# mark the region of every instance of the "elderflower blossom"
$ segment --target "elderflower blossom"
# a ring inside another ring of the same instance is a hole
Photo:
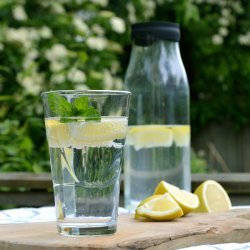
[[[62,44],[54,44],[52,47],[45,52],[45,56],[49,61],[53,61],[66,57],[68,55],[68,51],[66,47]]]
[[[50,81],[55,84],[60,84],[64,82],[65,80],[65,75],[61,73],[55,73],[51,75],[51,77]]]
[[[92,3],[97,4],[103,7],[106,7],[108,3],[108,0],[92,0]]]
[[[44,80],[44,78],[42,74],[40,74],[34,70],[31,74],[27,76],[23,76],[19,74],[17,76],[17,80],[21,85],[27,93],[35,95],[39,95],[42,89],[42,85]]]
[[[223,37],[217,34],[215,34],[214,36],[213,34],[212,41],[214,45],[219,45],[223,44]]]
[[[73,19],[73,23],[77,30],[86,34],[89,34],[89,28],[85,22],[79,17],[77,16],[76,15]]]
[[[107,46],[107,39],[102,37],[90,37],[86,40],[86,44],[89,48],[94,49],[100,51],[106,48]]]
[[[18,21],[24,21],[28,19],[27,15],[23,7],[24,6],[19,5],[15,6],[12,10],[12,14],[14,19]]]
[[[69,80],[75,83],[82,83],[86,81],[86,76],[84,72],[76,68],[71,68],[73,69],[70,69],[67,76]]]
[[[250,46],[250,30],[247,34],[243,35],[239,35],[238,37],[238,41],[240,45]]]
[[[124,19],[122,19],[118,17],[112,17],[110,20],[110,22],[112,29],[116,32],[120,34],[125,32],[125,24],[123,20]]]
[[[41,38],[48,39],[52,37],[52,32],[50,28],[46,26],[44,26],[39,30],[39,34]]]

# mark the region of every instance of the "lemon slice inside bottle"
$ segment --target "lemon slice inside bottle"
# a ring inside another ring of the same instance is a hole
[[[141,126],[135,126],[130,128],[127,137],[126,143],[129,145],[133,145],[136,151],[144,148],[161,147],[169,147],[172,145],[173,141],[173,134],[172,129],[168,127],[165,125],[143,125]]]

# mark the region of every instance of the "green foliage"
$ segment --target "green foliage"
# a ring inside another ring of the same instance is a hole
[[[49,170],[48,155],[40,94],[43,91],[61,89],[122,89],[122,81],[130,55],[131,42],[129,37],[130,31],[130,24],[138,21],[157,20],[178,22],[181,26],[182,38],[180,43],[182,56],[189,78],[191,93],[191,111],[192,131],[196,131],[206,124],[213,120],[221,122],[227,120],[234,122],[235,126],[239,128],[250,123],[250,24],[249,20],[250,4],[249,0],[237,0],[233,1],[223,0],[218,1],[212,0],[134,0],[126,1],[104,0],[60,0],[56,1],[46,0],[1,0],[0,5],[0,145],[0,171],[45,171]]]

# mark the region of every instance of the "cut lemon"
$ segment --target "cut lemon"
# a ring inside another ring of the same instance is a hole
[[[101,122],[97,122],[89,121],[88,122],[82,121],[74,121],[66,123],[60,122],[60,120],[54,118],[46,119],[45,123],[48,141],[50,147],[54,147],[61,148],[71,147],[80,148],[84,146],[107,146],[112,145],[112,141],[116,139],[121,139],[125,138],[127,131],[127,118],[102,118]]]
[[[45,124],[47,136],[49,147],[65,147],[69,146],[68,143],[70,139],[69,129],[68,128],[67,124],[63,123],[61,123],[57,120],[51,119],[46,119],[45,122]]]
[[[178,126],[173,126],[174,141],[176,145],[176,146],[180,147],[187,146],[190,144],[190,126],[188,125],[176,125]]]
[[[227,193],[223,187],[217,182],[212,180],[208,180],[204,182],[199,186],[198,186],[194,193],[199,197],[200,203],[199,207],[194,211],[196,212],[219,212],[226,211],[230,209],[231,209],[231,202],[229,197]]]
[[[161,181],[157,186],[154,192],[154,195],[160,194],[169,193],[172,197],[178,204],[182,209],[184,214],[185,215],[191,212],[199,206],[199,201],[198,196],[187,191],[179,189],[179,188],[164,181]]]
[[[135,150],[139,150],[143,148],[162,147],[168,147],[172,145],[173,141],[173,134],[172,129],[165,125],[144,125],[142,126],[135,126],[130,128],[127,136],[127,140],[126,143],[130,145],[134,145],[135,149]]]
[[[91,121],[87,122],[79,122],[69,123],[70,131],[70,135],[73,137],[71,138],[77,142],[80,142],[84,144],[94,144],[96,145],[104,143],[115,140],[116,139],[121,139],[125,138],[127,131],[127,119],[125,118],[113,119],[106,118],[102,118],[101,122],[95,122]]]
[[[172,220],[180,217],[184,214],[181,208],[169,194],[165,194],[163,195],[152,197],[153,198],[149,197],[147,199],[149,200],[145,200],[143,201],[143,205],[137,207],[136,212],[137,216],[144,217],[148,219],[159,220],[157,221]]]
[[[137,208],[138,208],[146,203],[151,200],[161,196],[162,195],[154,195],[150,196],[146,198],[138,204]],[[136,212],[135,214],[135,219],[141,218],[140,217]]]

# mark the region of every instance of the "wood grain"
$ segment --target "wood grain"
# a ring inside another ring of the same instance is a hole
[[[56,224],[52,222],[23,224],[15,224],[1,225],[0,230],[0,249],[3,250],[77,250],[90,249],[142,249],[153,250],[166,249],[170,250],[185,247],[197,245],[236,242],[240,243],[250,241],[250,209],[244,209],[242,210],[233,210],[227,213],[209,214],[192,214],[174,221],[168,222],[137,221],[133,219],[133,215],[123,215],[119,217],[118,230],[114,235],[109,236],[87,237],[89,236],[79,237],[67,237],[56,234]]]

